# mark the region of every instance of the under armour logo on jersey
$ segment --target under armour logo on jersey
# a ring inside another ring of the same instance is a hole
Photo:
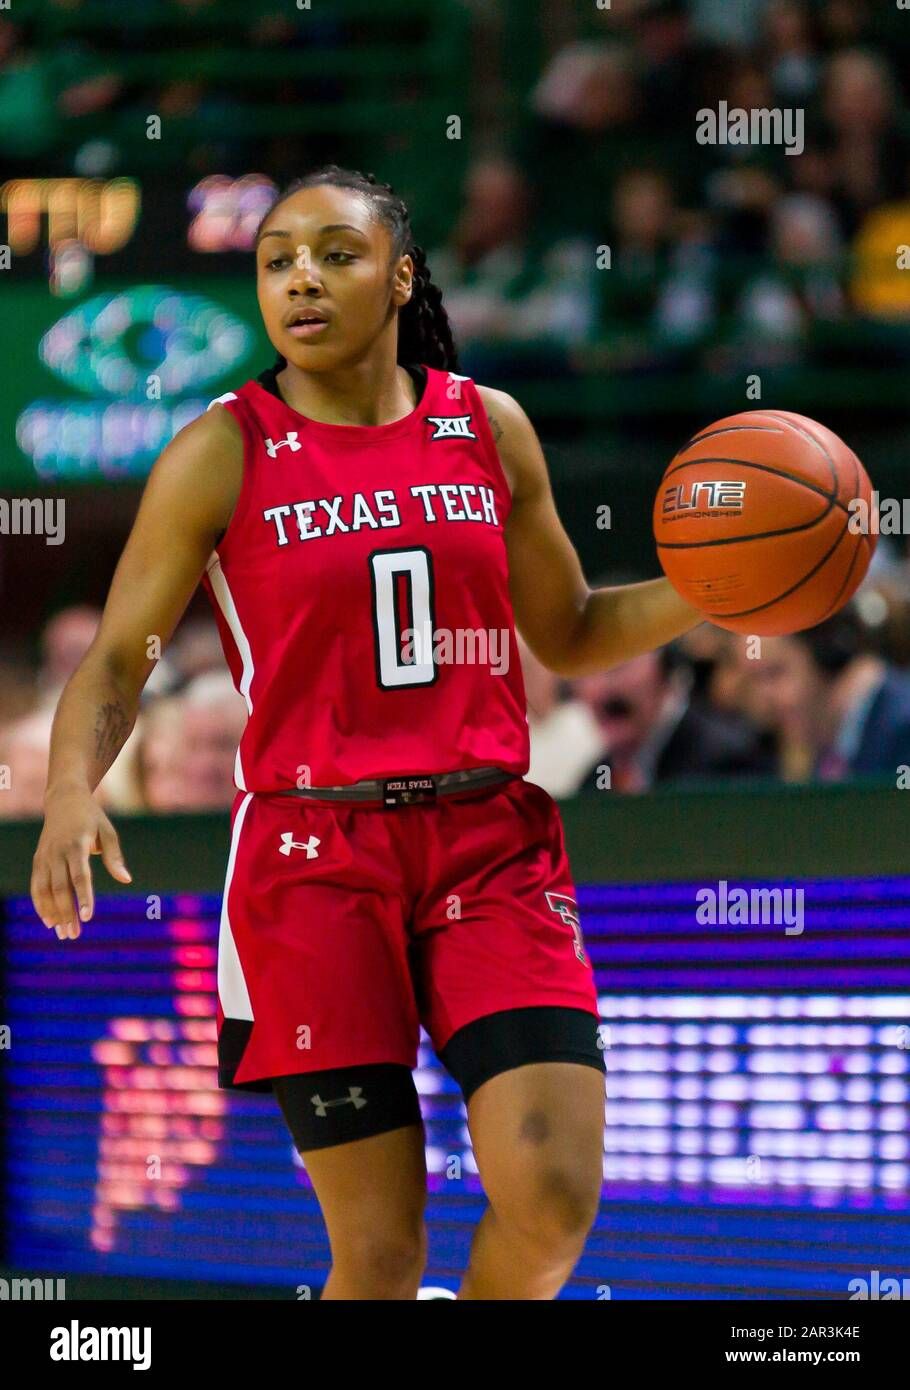
[[[571,927],[573,931],[575,955],[582,964],[587,964],[586,960],[580,926],[580,920],[576,901],[567,895],[546,891],[545,896],[549,908],[560,916],[563,922]]]
[[[305,849],[307,859],[318,857],[318,847],[321,842],[319,838],[311,835],[307,842],[294,842],[293,837],[293,832],[284,832],[281,836],[281,844],[278,851],[288,857],[293,849]]]
[[[315,1109],[315,1114],[319,1117],[325,1117],[329,1108],[350,1103],[354,1105],[355,1110],[364,1107],[368,1102],[362,1096],[362,1087],[356,1086],[350,1086],[348,1096],[330,1100],[322,1100],[318,1093],[310,1097]]]
[[[461,416],[424,417],[429,422],[436,426],[436,431],[431,437],[431,441],[442,438],[461,438],[476,439],[477,437],[469,427],[472,416],[469,414]]]
[[[264,439],[268,455],[273,458],[277,456],[277,451],[280,447],[287,446],[294,452],[299,450],[303,447],[298,441],[298,431],[290,431],[286,437],[275,442],[269,436]]]

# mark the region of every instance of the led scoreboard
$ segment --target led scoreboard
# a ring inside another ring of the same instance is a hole
[[[910,878],[811,882],[804,884],[809,931],[785,942],[759,923],[717,937],[697,919],[695,884],[590,886],[579,891],[585,940],[597,972],[607,1092],[602,1211],[565,1298],[846,1297],[853,1277],[907,1273],[906,1222],[910,1207],[908,1100],[910,1084]],[[19,1269],[263,1282],[317,1291],[328,1269],[328,1249],[310,1182],[271,1097],[216,1089],[214,1015],[218,896],[174,895],[149,918],[146,898],[102,897],[97,917],[69,955],[37,924],[28,899],[7,899],[7,1010],[13,1042],[5,1062],[9,1126],[5,1183],[12,1260]],[[454,1285],[484,1203],[459,1095],[423,1036],[416,1078],[426,1126],[429,1181],[430,1282]]]

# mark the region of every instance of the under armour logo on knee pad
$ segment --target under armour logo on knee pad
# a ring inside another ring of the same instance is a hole
[[[356,1109],[360,1109],[367,1104],[367,1100],[362,1097],[362,1087],[352,1085],[349,1089],[348,1096],[330,1100],[322,1100],[318,1093],[310,1097],[311,1102],[314,1106],[316,1115],[320,1117],[325,1117],[329,1108],[352,1103]]]

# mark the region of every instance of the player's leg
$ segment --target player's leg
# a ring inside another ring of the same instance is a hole
[[[423,848],[434,887],[424,895],[417,930],[416,968],[423,1021],[441,1059],[464,1093],[477,1163],[490,1206],[479,1227],[461,1295],[473,1298],[554,1298],[572,1271],[596,1214],[602,1180],[604,1104],[604,1069],[593,971],[583,942],[558,809],[550,797],[535,785],[520,781],[487,798],[439,805]]]
[[[422,1123],[412,1069],[416,1065],[419,1028],[411,977],[397,854],[382,812],[265,796],[248,800],[245,821],[235,822],[219,949],[219,1083],[273,1091],[310,1176],[326,1223],[334,1263],[327,1285],[328,1298],[415,1298],[424,1260],[423,1212],[425,1181]]]
[[[328,1299],[415,1300],[426,1262],[427,1243],[423,1212],[426,1199],[425,1139],[413,1077],[406,1066],[343,1068],[333,1072],[276,1078],[272,1086],[308,1173],[325,1221],[333,1265],[321,1298]],[[349,1106],[345,1097],[354,1090],[365,1103],[359,1111]],[[368,1137],[350,1140],[359,1127]],[[377,1125],[396,1125],[372,1134]],[[314,1098],[325,1113],[317,1115]],[[320,1132],[327,1122],[332,1127],[328,1133]]]
[[[469,1128],[476,1161],[489,1205],[475,1232],[469,1266],[457,1296],[461,1299],[554,1299],[571,1275],[597,1214],[602,1182],[604,1106],[603,1075],[592,1067],[568,1063],[542,1063],[524,1066],[496,1075],[476,1089],[468,1104]]]

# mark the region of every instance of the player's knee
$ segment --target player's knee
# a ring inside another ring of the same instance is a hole
[[[541,1166],[517,1195],[512,1207],[514,1216],[527,1240],[540,1247],[559,1252],[579,1251],[596,1219],[599,1206],[601,1182],[600,1174],[587,1173],[574,1165],[550,1162]]]
[[[381,1294],[395,1293],[401,1296],[409,1296],[412,1289],[415,1297],[424,1272],[427,1255],[427,1238],[425,1225],[421,1222],[407,1230],[365,1229],[347,1237],[339,1250],[333,1249],[333,1265],[344,1267],[346,1273],[354,1277],[365,1286],[377,1290]]]

